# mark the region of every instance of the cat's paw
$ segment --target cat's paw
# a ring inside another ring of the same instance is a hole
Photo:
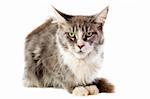
[[[84,86],[77,87],[73,90],[72,94],[76,96],[84,96],[93,95],[97,95],[99,93],[99,89],[94,85],[89,85],[91,86],[82,87]]]
[[[87,88],[81,86],[79,87],[75,87],[75,88],[72,93],[73,95],[78,96],[88,96],[89,94],[89,90],[88,92]]]
[[[92,85],[84,87],[89,91],[89,95],[97,95],[99,93],[99,89],[96,87],[98,86]]]

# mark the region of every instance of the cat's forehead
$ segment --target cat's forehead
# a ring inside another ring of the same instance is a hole
[[[91,20],[92,18],[88,16],[75,16],[71,18],[70,23],[72,26],[78,25],[83,26],[87,26],[92,25]]]
[[[88,16],[74,16],[76,17],[72,17],[69,21],[70,26],[71,30],[76,31],[80,30],[83,31],[87,31],[91,30],[91,32],[93,28],[94,30],[95,24],[91,22],[92,18]]]

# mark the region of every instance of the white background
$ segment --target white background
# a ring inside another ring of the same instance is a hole
[[[51,9],[51,4],[60,10],[69,14],[74,14],[87,15],[94,14],[100,12],[105,6],[109,4],[110,8],[109,12],[104,29],[105,37],[105,57],[103,67],[101,71],[101,76],[108,78],[111,82],[115,84],[116,89],[114,94],[100,94],[96,96],[90,96],[86,98],[88,98],[111,99],[134,99],[148,99],[150,92],[150,30],[150,6],[150,2],[143,0],[115,0],[104,2],[104,0],[42,0],[0,0],[0,99],[11,99],[9,98],[18,99],[34,98],[39,99],[62,98],[64,97],[69,98],[77,98],[67,93],[65,90],[59,89],[55,89],[49,88],[45,89],[35,88],[24,88],[22,84],[23,71],[24,67],[24,40],[28,33],[44,22],[50,15],[54,15]]]

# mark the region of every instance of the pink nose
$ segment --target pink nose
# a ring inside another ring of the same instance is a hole
[[[83,45],[85,44],[81,45],[77,45],[80,49],[85,46]]]

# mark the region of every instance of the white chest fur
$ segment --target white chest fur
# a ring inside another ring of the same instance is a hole
[[[76,81],[77,83],[81,83],[85,84],[86,82],[89,83],[95,78],[95,75],[97,66],[96,65],[91,63],[86,60],[81,60],[75,59],[73,56],[69,57],[71,58],[67,57],[71,60],[67,61],[67,58],[64,58],[64,63],[66,63],[72,71],[76,77]]]
[[[78,59],[69,52],[65,51],[61,48],[60,49],[60,53],[61,53],[63,58],[64,64],[68,65],[68,66],[72,72],[75,76],[76,78],[75,80],[77,84],[80,83],[84,84],[89,83],[90,83],[97,77],[97,73],[101,66],[102,60],[101,55],[99,54],[96,55],[96,53],[92,53],[92,55],[91,55],[85,59],[84,60]]]

